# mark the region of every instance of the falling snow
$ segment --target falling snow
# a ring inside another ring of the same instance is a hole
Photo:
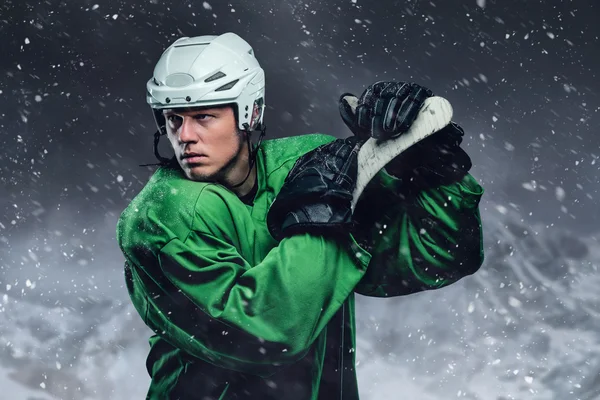
[[[486,189],[480,205],[484,230],[485,262],[480,271],[444,289],[383,300],[357,295],[357,368],[362,398],[394,398],[401,389],[406,398],[437,399],[450,394],[462,399],[596,398],[597,346],[599,266],[597,219],[599,137],[596,133],[600,111],[598,79],[594,58],[597,44],[596,3],[583,7],[553,7],[541,2],[530,9],[481,0],[453,9],[448,2],[404,2],[391,11],[387,2],[290,2],[274,7],[240,2],[216,3],[145,1],[95,4],[4,1],[0,4],[5,42],[3,78],[0,82],[2,145],[0,186],[0,344],[4,350],[3,391],[17,398],[76,398],[121,400],[144,397],[149,378],[144,368],[150,331],[132,307],[123,278],[123,261],[115,241],[115,223],[121,211],[146,183],[155,168],[137,166],[154,161],[151,138],[156,128],[144,100],[145,84],[162,47],[179,36],[232,31],[244,36],[253,46],[267,74],[267,138],[319,131],[342,137],[350,133],[339,119],[337,97],[347,91],[359,95],[369,83],[382,79],[411,80],[431,87],[435,94],[452,100],[455,121],[466,129],[462,145],[473,161],[472,175]],[[392,224],[375,227],[382,237]],[[425,239],[433,231],[420,228],[416,231]]]

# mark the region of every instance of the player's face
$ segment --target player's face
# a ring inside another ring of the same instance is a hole
[[[229,175],[244,164],[241,155],[243,147],[243,138],[236,125],[234,110],[230,105],[223,107],[179,110],[175,109],[167,109],[163,111],[166,122],[167,134],[173,148],[179,164],[188,178],[195,181],[201,181],[226,182]]]

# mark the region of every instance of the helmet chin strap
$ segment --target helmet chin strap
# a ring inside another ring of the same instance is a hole
[[[265,124],[261,123],[259,129],[261,133],[259,137],[258,143],[254,149],[251,148],[251,135],[252,131],[249,130],[249,125],[246,123],[244,123],[244,130],[246,134],[248,148],[249,154],[249,167],[248,172],[245,178],[239,183],[235,185],[230,186],[231,188],[235,188],[239,187],[244,184],[249,177],[252,170],[255,164],[258,150],[261,144],[266,132],[266,128]]]
[[[171,160],[170,158],[165,157],[161,156],[158,149],[158,145],[160,140],[160,137],[166,134],[166,132],[160,127],[157,128],[159,129],[155,132],[154,137],[154,144],[153,142],[154,153],[155,157],[160,161],[160,163],[146,164],[138,165],[141,166],[164,166],[169,164]]]

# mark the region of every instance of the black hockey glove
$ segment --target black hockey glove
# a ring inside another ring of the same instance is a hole
[[[364,91],[359,99],[349,93],[343,94],[339,100],[340,113],[344,122],[354,134],[363,140],[373,137],[379,139],[386,139],[395,137],[407,131],[416,118],[425,100],[434,94],[427,88],[414,83],[381,81],[371,85]]]
[[[472,166],[471,160],[467,153],[460,147],[465,132],[458,124],[451,122],[448,126],[413,145],[386,165],[385,170],[408,185],[420,189],[425,189],[458,182],[468,173]]]
[[[362,143],[357,137],[351,137],[344,139],[338,139],[330,143],[321,146],[299,158],[289,173],[279,193],[270,208],[267,217],[267,225],[272,236],[277,240],[299,233],[330,234],[336,234],[350,230],[352,213],[351,204],[353,191],[356,183],[358,168],[357,155]]]
[[[472,167],[471,159],[460,146],[464,135],[463,129],[452,121],[450,125],[412,146],[385,166],[385,171],[399,178],[409,187],[423,189],[456,182],[463,178]],[[361,106],[369,109],[368,105],[377,101],[377,92],[383,93],[377,87],[387,84],[385,91],[390,92],[394,82],[379,82],[367,88],[360,99],[348,93],[341,95],[339,102],[339,111],[344,122],[356,136],[364,140],[372,136],[376,137],[368,127],[379,126],[380,118],[374,119],[371,123],[359,122]],[[410,116],[403,123],[414,122],[419,110],[426,98],[432,95],[430,90],[414,84],[397,83],[395,86],[413,85],[412,93],[416,95],[408,95],[404,115]],[[367,111],[361,111],[367,116],[372,115]],[[391,116],[385,120],[394,120]],[[409,123],[404,131],[410,127]],[[407,105],[413,104],[412,108]]]

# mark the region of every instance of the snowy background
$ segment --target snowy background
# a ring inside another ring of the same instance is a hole
[[[484,228],[486,261],[479,273],[443,290],[384,300],[358,297],[358,374],[362,399],[600,400],[600,314],[599,137],[600,5],[594,0],[454,0],[450,1],[280,0],[216,2],[144,0],[48,1],[1,0],[0,5],[0,367],[0,400],[127,400],[144,398],[149,382],[144,365],[150,333],[129,303],[122,271],[122,258],[113,236],[118,215],[146,181],[153,170],[137,165],[154,161],[152,150],[153,119],[144,99],[145,85],[161,52],[178,37],[235,31],[251,43],[267,75],[267,133],[272,138],[320,131],[342,137],[348,135],[337,113],[337,97],[346,90],[360,95],[365,86],[380,79],[415,80],[452,101],[456,119],[467,131],[464,144],[475,164],[471,172],[486,189],[481,205]]]

